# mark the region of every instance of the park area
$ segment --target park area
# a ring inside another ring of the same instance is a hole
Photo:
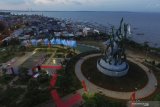
[[[44,63],[51,55],[52,54],[48,52],[44,53],[46,52],[36,52],[22,64],[21,67],[25,68],[32,69],[32,67],[36,66],[37,64],[41,64],[40,65]]]
[[[81,81],[78,80],[74,72],[75,70],[75,65],[76,63],[79,59],[87,54],[90,54],[96,52],[100,52],[94,47],[92,47],[88,45],[79,45],[75,48],[72,48],[60,46],[56,47],[48,48],[49,47],[41,48],[34,48],[34,51],[28,52],[33,54],[23,62],[20,66],[23,69],[20,69],[21,74],[20,72],[19,78],[15,81],[13,83],[14,89],[11,87],[10,91],[12,91],[12,89],[15,93],[16,99],[12,102],[10,98],[6,96],[5,100],[9,100],[12,103],[7,105],[5,101],[2,106],[5,105],[12,107],[16,106],[17,107],[39,107],[40,104],[44,102],[55,99],[52,99],[51,92],[52,92],[52,95],[56,95],[54,89],[56,89],[58,94],[60,98],[62,98],[73,93],[73,96],[77,90],[82,89]],[[52,91],[47,88],[50,86],[50,81],[52,76],[48,76],[45,71],[49,70],[47,69],[49,68],[42,69],[39,73],[39,77],[35,78],[31,76],[26,75],[26,71],[28,71],[28,69],[32,69],[34,67],[38,64],[39,64],[46,67],[60,65],[63,60],[61,59],[67,59],[67,61],[65,64],[65,69],[57,70],[53,73],[57,73],[59,75],[56,82],[55,86]],[[87,102],[83,105],[93,106],[93,102],[95,103],[97,102],[97,98],[101,99],[100,102],[103,101],[102,105],[103,104],[106,103],[106,98],[104,98],[102,95],[96,94],[91,97],[90,95],[82,96],[85,100]],[[15,78],[14,77],[5,82],[10,84],[11,79]],[[7,95],[6,92],[4,94],[0,94],[0,95],[5,96]],[[78,94],[78,98],[76,95],[75,98],[81,99]],[[68,104],[70,103],[64,102],[61,103]],[[16,91],[13,90],[20,90],[21,91]],[[4,101],[1,98],[0,101]],[[105,99],[105,100],[104,102],[103,99]],[[52,103],[55,104],[55,102]],[[2,93],[4,92],[3,90]]]

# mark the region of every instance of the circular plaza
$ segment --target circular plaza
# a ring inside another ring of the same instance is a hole
[[[144,98],[152,94],[156,89],[155,84],[157,84],[157,81],[153,73],[148,71],[150,70],[145,66],[139,62],[136,61],[132,58],[127,58],[127,62],[129,63],[130,67],[129,71],[128,72],[125,76],[119,77],[111,77],[107,76],[99,71],[98,71],[96,66],[96,62],[101,56],[101,54],[91,54],[83,57],[76,63],[75,70],[76,75],[80,81],[85,81],[87,87],[89,92],[94,93],[99,93],[99,92],[105,95],[106,96],[117,99],[121,99],[126,100],[130,99],[131,96],[134,91],[136,94],[136,99],[139,99]]]

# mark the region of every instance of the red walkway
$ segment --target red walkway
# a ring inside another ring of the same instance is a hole
[[[47,66],[43,65],[45,66],[40,66],[40,68],[43,68],[48,69],[46,68],[50,69],[54,69],[58,70],[62,69],[62,66],[61,65],[55,66],[51,66],[45,65]],[[35,70],[37,67],[38,66],[34,67],[33,66],[32,70]]]
[[[70,107],[76,104],[81,102],[82,100],[82,99],[81,95],[77,93],[78,94],[76,94],[68,100],[65,102],[65,106],[63,107]]]
[[[50,81],[50,86],[53,87],[55,86],[58,76],[59,75],[55,74],[53,76],[52,74],[52,79]]]
[[[63,103],[56,90],[52,90],[51,93],[53,100],[56,104],[57,107],[65,107],[65,104]]]
[[[82,100],[82,98],[80,94],[76,94],[66,101],[62,101],[58,94],[56,90],[52,90],[51,93],[53,99],[56,104],[57,107],[71,107],[79,102],[83,101]]]
[[[58,93],[57,94],[57,90],[52,90],[51,93],[53,100],[55,103],[57,107],[71,107],[76,104],[82,101],[82,98],[80,94],[76,94],[66,101],[62,101]],[[58,76],[57,74],[53,74],[52,77],[51,82],[50,80],[50,84],[51,88],[55,86]]]
[[[63,68],[62,67],[61,65],[57,66],[49,66],[45,65],[47,66],[41,66],[41,68],[46,68],[59,70]]]

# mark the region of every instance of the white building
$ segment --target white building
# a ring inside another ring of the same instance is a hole
[[[85,27],[84,29],[83,27],[83,32],[84,36],[87,36],[89,31],[92,29],[90,28]]]

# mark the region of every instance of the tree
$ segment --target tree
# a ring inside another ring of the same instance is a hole
[[[21,68],[20,67],[19,76],[22,81],[27,81],[29,77],[28,74],[28,68],[23,68],[25,67]]]
[[[10,45],[14,46],[15,48],[15,45],[20,45],[20,40],[19,42],[18,38],[12,38],[10,41]]]
[[[5,39],[2,43],[2,47],[3,45],[4,47],[8,45],[8,41],[6,40]]]
[[[160,68],[160,64],[159,62],[156,66]]]
[[[42,93],[41,92],[39,89],[39,84],[37,80],[38,79],[31,78],[28,83],[27,86],[27,90],[25,95],[22,101],[24,103],[29,106],[26,107],[32,107],[36,104],[38,104],[40,99],[42,98],[40,97],[44,98],[43,97],[38,95]]]
[[[46,73],[47,72],[42,70],[41,69],[40,74],[37,79],[38,79],[39,84],[40,83],[43,83],[47,81],[49,81],[49,79],[50,79],[48,74]]]
[[[39,86],[39,84],[37,80],[33,78],[31,78],[28,83],[27,86],[27,91],[32,91],[33,92],[37,90],[38,90]]]
[[[157,94],[154,99],[156,101],[160,101],[160,94]]]
[[[5,26],[4,22],[0,21],[0,32],[3,32],[5,30]]]
[[[26,47],[24,46],[19,46],[19,50],[24,52],[25,50],[26,52]]]

